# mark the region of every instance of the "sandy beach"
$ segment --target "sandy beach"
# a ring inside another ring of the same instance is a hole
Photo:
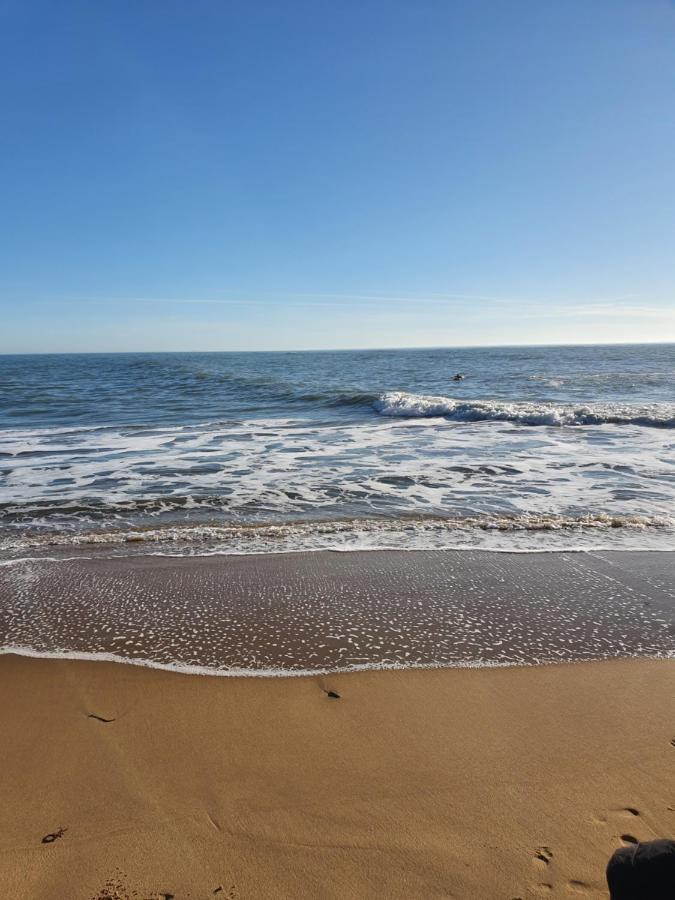
[[[180,674],[115,663],[30,659],[9,655],[0,659],[2,794],[0,836],[0,879],[3,897],[161,900],[191,898],[453,898],[606,897],[603,869],[610,853],[625,841],[675,835],[675,662],[660,660],[624,660],[529,667],[369,672],[295,678],[219,678]]]

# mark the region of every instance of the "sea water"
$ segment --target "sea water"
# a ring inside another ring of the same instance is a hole
[[[0,356],[0,558],[6,560],[78,552],[93,556],[140,554],[193,555],[331,550],[464,548],[500,550],[675,549],[675,344],[665,345],[483,348],[277,353],[187,353]]]

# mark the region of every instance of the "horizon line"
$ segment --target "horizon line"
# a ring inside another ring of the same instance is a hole
[[[186,350],[86,350],[71,351],[67,350],[55,351],[0,351],[0,357],[13,356],[32,356],[113,355],[192,354],[202,353],[207,354],[229,353],[233,354],[252,353],[327,353],[350,352],[377,352],[431,350],[496,349],[529,348],[544,349],[558,347],[636,346],[660,346],[675,345],[675,340],[644,340],[642,341],[604,341],[532,343],[479,344],[393,346],[379,347],[345,347],[277,349],[239,349],[205,350],[194,349]]]

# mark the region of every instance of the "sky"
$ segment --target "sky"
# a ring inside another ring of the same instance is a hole
[[[36,352],[277,349],[675,341],[675,3],[670,0],[291,0],[117,0],[110,2],[0,0],[0,353]]]

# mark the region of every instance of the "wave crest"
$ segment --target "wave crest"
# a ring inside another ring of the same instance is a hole
[[[421,418],[442,417],[460,422],[502,421],[531,426],[580,426],[609,424],[667,428],[675,428],[675,410],[655,407],[579,406],[547,403],[521,402],[506,402],[495,400],[459,400],[442,396],[421,395],[399,391],[392,391],[381,395],[373,402],[373,407],[380,415],[405,418]]]

